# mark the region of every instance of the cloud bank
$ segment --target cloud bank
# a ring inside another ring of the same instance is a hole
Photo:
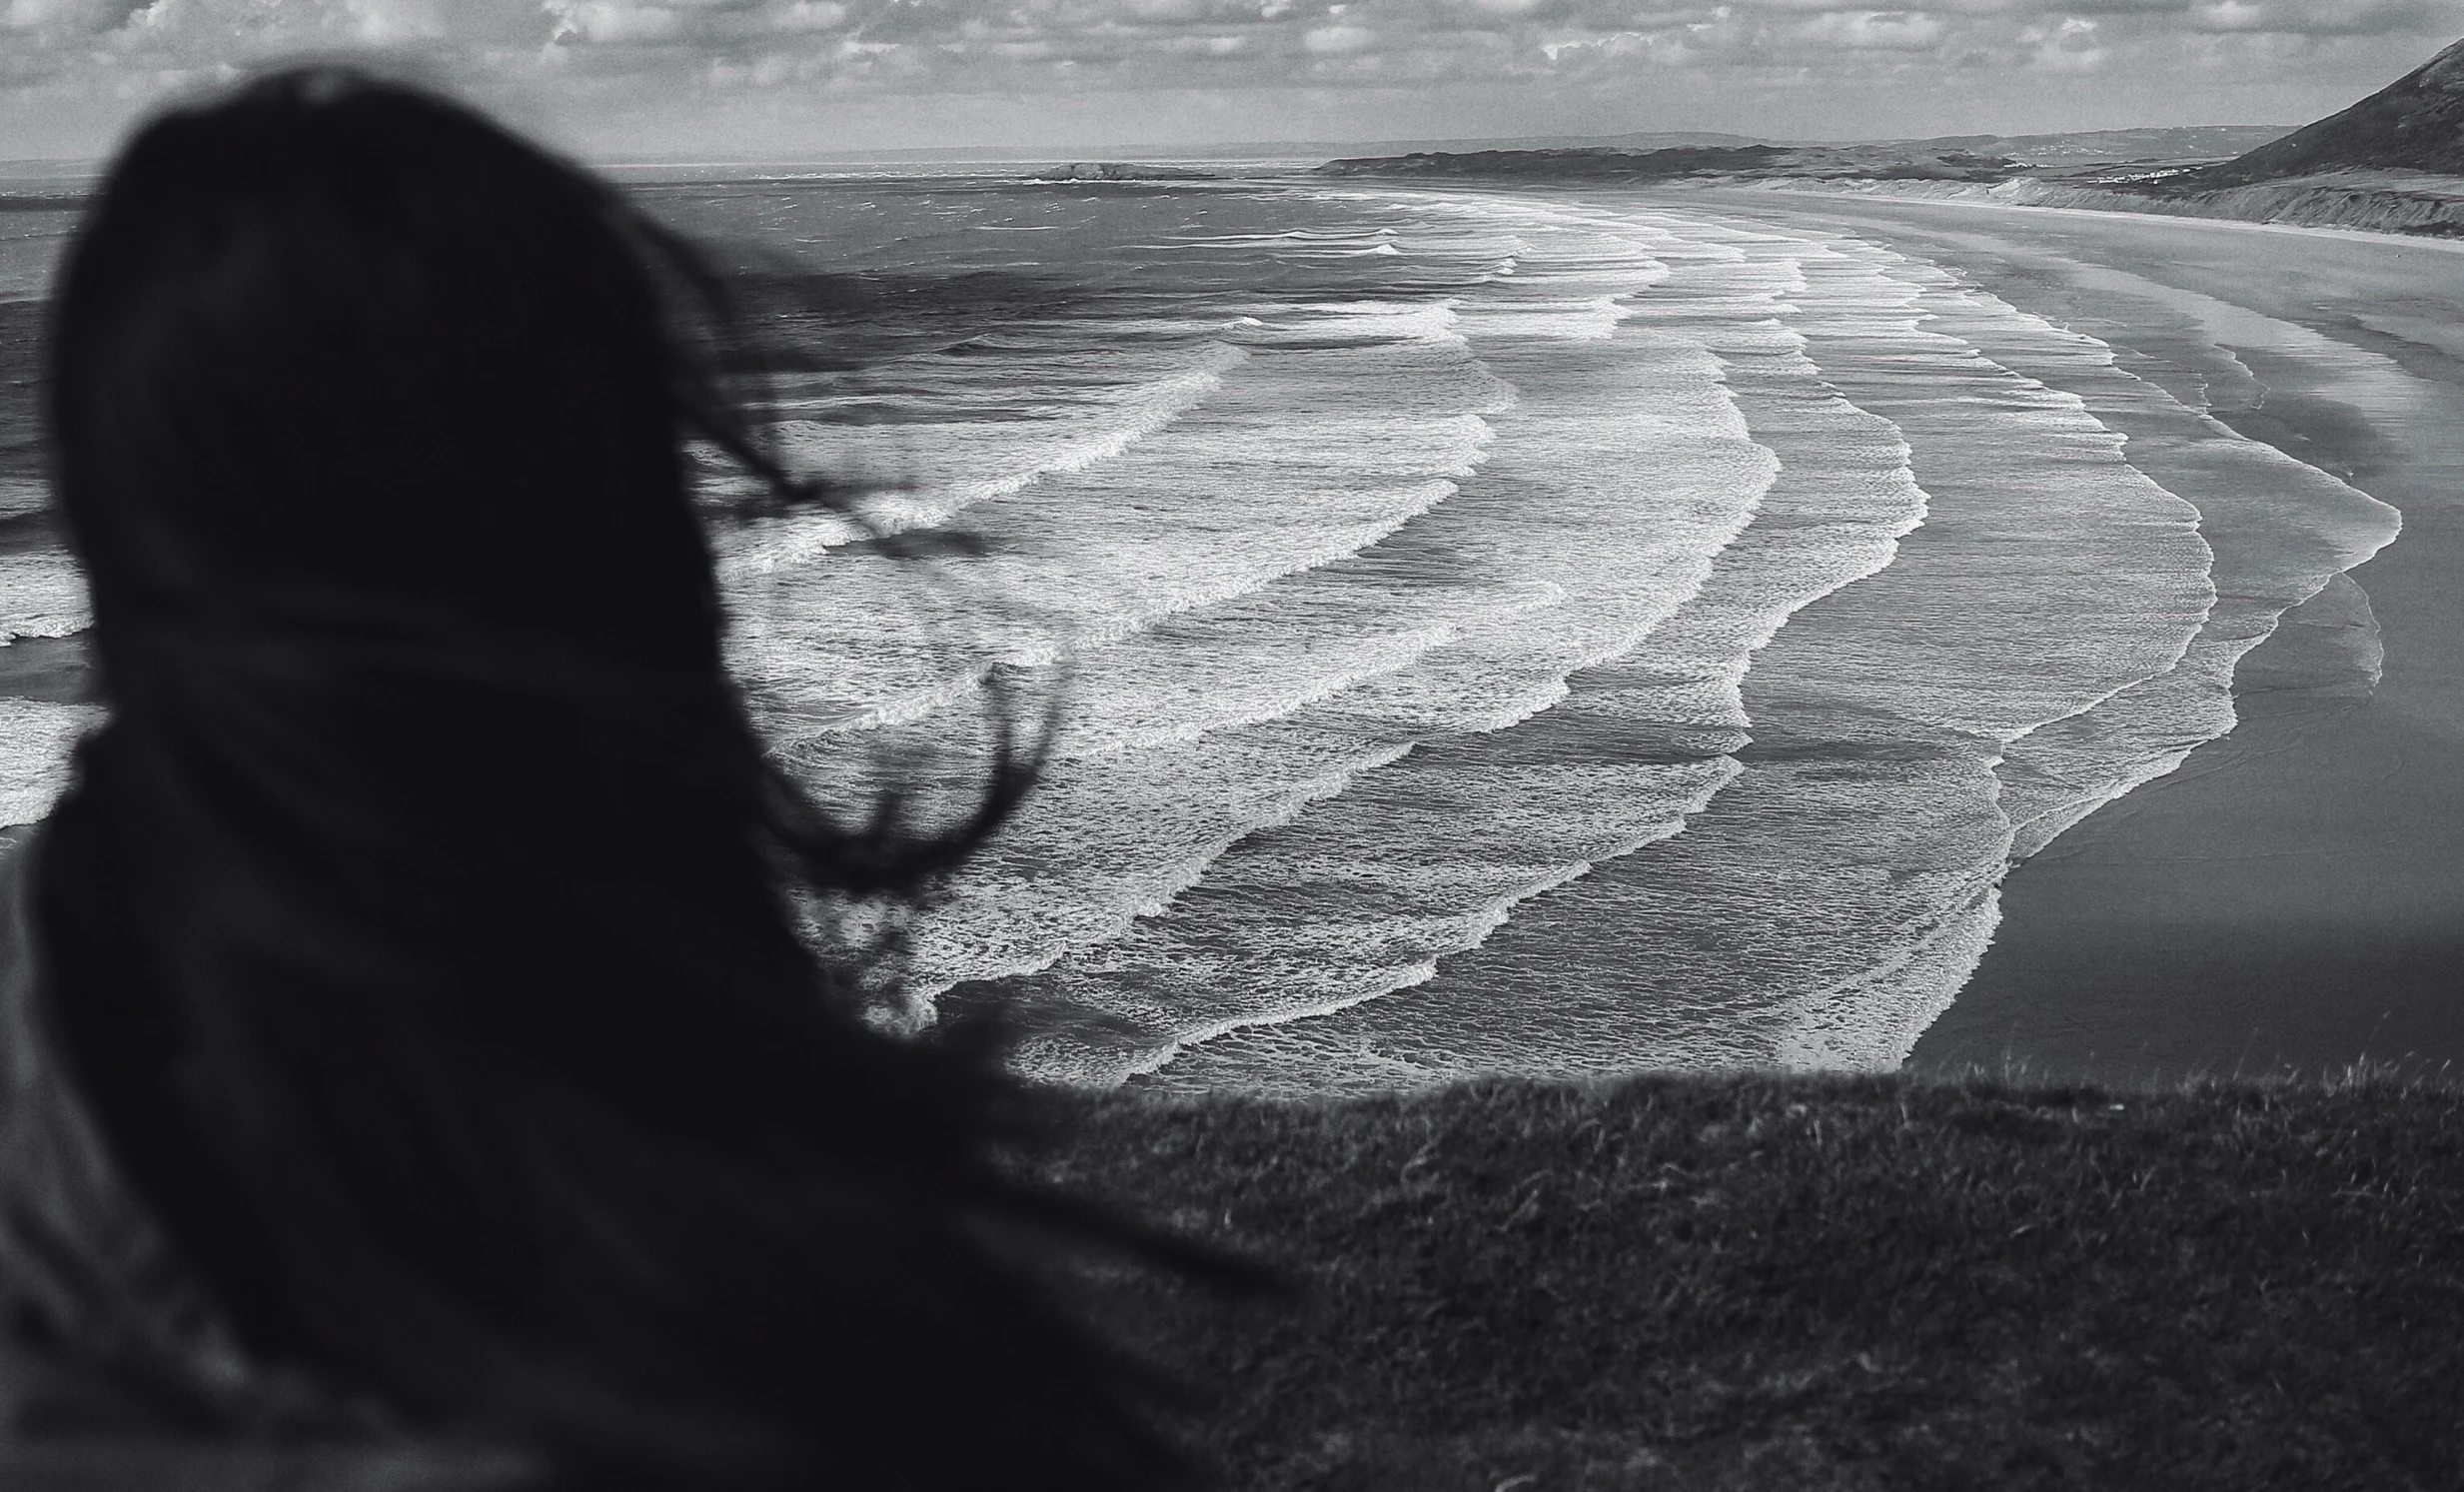
[[[835,143],[947,145],[989,140],[1047,143],[1542,133],[1687,128],[1840,136],[2194,122],[2296,122],[2378,87],[2464,31],[2464,0],[1946,0],[1923,9],[1869,10],[1813,0],[1741,0],[1704,6],[1640,0],[0,0],[0,157],[66,153],[82,131],[90,148],[151,100],[277,56],[386,49],[595,150],[789,151]]]

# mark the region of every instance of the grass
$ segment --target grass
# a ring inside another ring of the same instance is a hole
[[[1220,1403],[1187,1431],[1232,1488],[1280,1492],[1608,1492],[1612,1489],[2448,1488],[2464,1486],[2464,1087],[2359,1072],[2332,1083],[2204,1083],[2155,1094],[1908,1077],[1656,1077],[1590,1087],[1484,1083],[1408,1097],[1311,1105],[1112,1096],[1083,1103],[1050,1170],[1071,1184],[1284,1268],[1304,1297],[1297,1307],[1230,1306],[1152,1281],[1118,1280],[1120,1334],[1217,1385]]]

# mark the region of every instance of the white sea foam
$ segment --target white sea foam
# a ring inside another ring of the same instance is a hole
[[[1743,258],[1729,273],[1690,274],[1680,248],[1659,251],[1678,268],[1642,324],[1727,307],[1739,328],[1730,380],[1757,437],[1780,452],[1785,471],[1765,504],[1774,517],[1794,492],[1822,495],[1853,425],[1808,423],[1778,383],[1753,384],[1740,370],[1801,334],[1812,366],[1913,465],[1930,498],[1928,524],[1902,540],[1894,563],[1808,606],[1758,656],[1743,688],[1757,744],[1738,774],[1685,829],[1527,901],[1484,945],[1450,958],[1421,986],[1331,1016],[1191,1047],[1159,1076],[1179,1082],[1334,1086],[1482,1069],[1561,1073],[1813,1058],[1812,1029],[1833,1015],[1823,1060],[1871,1060],[1930,1016],[1890,990],[1850,996],[1881,975],[1954,989],[2012,842],[1994,771],[2003,744],[2173,666],[2211,602],[2191,510],[2122,462],[2118,440],[2071,397],[1982,359],[1969,344],[1921,327],[1920,288],[1889,280],[1877,264],[1809,237],[1677,221],[1704,242],[1698,263]],[[1648,700],[1700,745],[1718,745],[1740,722],[1717,698],[1718,673],[1680,669],[1603,681],[1599,700],[1572,699],[1606,715]],[[1778,288],[1796,309],[1784,326],[1744,314]],[[1583,947],[1581,979],[1562,977],[1567,948]]]
[[[1906,471],[1907,447],[1890,423],[1857,411],[1821,380],[1796,337],[1773,316],[1778,295],[1804,285],[1795,273],[1769,274],[1716,244],[1697,254],[1663,251],[1694,263],[1654,294],[1678,305],[1721,307],[1725,316],[1695,318],[1694,330],[1726,363],[1726,379],[1757,437],[1780,451],[1784,468],[1747,530],[1717,556],[1702,589],[1613,666],[1591,669],[1567,702],[1521,731],[1497,737],[1487,769],[1494,779],[1516,779],[1540,763],[1541,778],[1562,790],[1554,812],[1536,800],[1518,799],[1528,816],[1508,816],[1499,826],[1511,843],[1591,801],[1558,778],[1546,762],[1568,751],[1631,756],[1692,752],[1707,760],[1745,744],[1738,686],[1748,659],[1795,611],[1888,562],[1896,538],[1919,521],[1924,499]],[[1451,1024],[1414,985],[1430,976],[1428,964],[1398,969],[1391,994],[1326,1018],[1262,1025],[1184,1048],[1160,1078],[1176,1086],[1237,1085],[1303,1088],[1431,1080],[1464,1070],[1463,1053],[1438,1041],[1414,1043],[1409,1057],[1391,1032]],[[1512,1042],[1562,1015],[1557,979],[1527,987],[1462,991],[1499,1009],[1488,1023],[1513,1028]],[[1544,1067],[1597,1034],[1587,1030],[1529,1048]],[[1588,861],[1528,882],[1538,899],[1593,869]],[[1491,902],[1497,915],[1466,922],[1485,938],[1521,896]],[[1660,319],[1674,329],[1686,318],[1668,309]],[[1520,1002],[1529,1018],[1504,1013]],[[1634,839],[1635,848],[1666,835]]]
[[[57,638],[83,630],[92,623],[85,583],[72,558],[55,547],[14,554],[0,554],[0,646],[16,638]]]
[[[718,561],[722,579],[734,580],[804,563],[870,532],[894,532],[946,523],[976,504],[1013,493],[1051,477],[1078,473],[1117,457],[1205,401],[1247,354],[1235,346],[1206,343],[1142,380],[1072,390],[1071,402],[1036,405],[1032,436],[1018,429],[1019,422],[932,422],[900,427],[897,457],[907,472],[898,487],[864,504],[861,525],[826,513],[775,524],[723,549]],[[830,424],[790,418],[774,428],[784,454],[798,469],[842,476],[880,462],[886,436],[860,424]]]
[[[1719,362],[1694,341],[1646,332],[1606,347],[1586,313],[1599,297],[1568,297],[1569,286],[1621,274],[1628,294],[1658,282],[1665,268],[1624,241],[1535,225],[1534,252],[1503,316],[1475,296],[1455,308],[1475,354],[1518,387],[1515,407],[1492,418],[1498,440],[1461,495],[1411,526],[1418,546],[1475,560],[1466,574],[1534,599],[1457,620],[1453,638],[1404,668],[1373,675],[1292,719],[1290,726],[1366,742],[1427,741],[1507,729],[1563,699],[1567,674],[1629,651],[1700,588],[1713,558],[1734,538],[1775,470],[1768,453],[1749,439],[1722,389]],[[1521,900],[1676,829],[1736,768],[1724,759],[1508,763],[1423,748],[1306,807],[1290,824],[1236,845],[1172,905],[1105,944],[1079,949],[1031,984],[1033,1002],[1101,1017],[1029,1045],[1027,1061],[1044,1074],[1105,1081],[1160,1061],[1160,1046],[1204,1032],[1342,1007],[1420,980],[1443,954],[1478,943]],[[1412,588],[1363,561],[1311,575],[1286,603],[1294,616],[1324,607],[1311,589],[1349,578],[1353,612],[1433,605],[1425,568]]]
[[[44,816],[69,780],[69,751],[79,736],[99,723],[104,713],[97,707],[0,698],[0,827],[33,822]]]
[[[2016,311],[1933,266],[1852,242],[1842,249],[1920,289],[1929,330],[1956,335],[2008,368],[2079,397],[2098,420],[2129,439],[2129,461],[2200,511],[2217,599],[2175,666],[2010,739],[1994,767],[1998,805],[2012,826],[2007,858],[2020,859],[2102,804],[2169,771],[2195,746],[2233,728],[2230,692],[2236,661],[2267,636],[2287,608],[2302,604],[2395,535],[2395,515],[2380,503],[2182,406],[2153,385],[2120,370],[2109,346]],[[1980,862],[1967,884],[1945,883],[1932,913],[1907,920],[1899,946],[1882,949],[1872,965],[1799,997],[1772,1048],[1780,1060],[1814,1065],[1894,1064],[1962,984],[1989,940],[1996,911],[1988,866]],[[2365,679],[2373,650],[2366,637],[2337,651]],[[2366,601],[2327,620],[2347,630],[2366,627]],[[2201,393],[2213,394],[2217,384],[2203,374]]]
[[[1251,355],[1197,405],[1122,453],[981,503],[997,552],[974,573],[1008,610],[953,600],[912,640],[847,659],[813,637],[896,609],[858,563],[789,579],[758,642],[785,718],[824,735],[864,722],[889,740],[951,728],[990,662],[1071,668],[1050,787],[920,933],[930,979],[1040,971],[1007,986],[1053,1025],[1028,1055],[1045,1075],[1205,1085],[1383,1086],[1480,1069],[1564,1073],[1723,1063],[1885,1064],[1906,1048],[1988,941],[2007,864],[2229,725],[2235,663],[2291,606],[2315,612],[2328,688],[2366,688],[2373,662],[2366,597],[2336,577],[2385,536],[2383,510],[2201,415],[2259,403],[2272,359],[2333,359],[2296,329],[2106,276],[2090,296],[2167,323],[2167,357],[2140,359],[1997,302],[1925,262],[1835,232],[1514,194],[1349,190],[1290,200],[1304,226],[1161,221],[1138,252],[1233,292],[1208,337]],[[2346,383],[2393,409],[2407,382],[2355,368]],[[991,449],[1020,432],[995,403],[967,419]],[[1065,362],[1050,366],[1055,409],[1093,405]],[[1320,289],[1375,266],[1392,281],[1349,296]],[[981,344],[1032,363],[1039,331]],[[925,402],[973,388],[961,368]]]
[[[1254,600],[1263,587],[1337,563],[1447,501],[1485,456],[1493,415],[1514,396],[1468,354],[1445,304],[1255,304],[1243,362],[1199,409],[1116,459],[979,505],[969,519],[993,546],[949,601],[956,607],[913,648],[882,647],[876,619],[935,603],[881,566],[847,565],[776,574],[742,624],[739,655],[781,728],[836,731],[923,715],[927,732],[992,659],[1017,667],[1065,659],[1071,674],[1050,775],[1019,820],[959,878],[953,907],[917,928],[918,959],[933,984],[1031,969],[1166,900],[1226,845],[1396,748],[1333,731],[1295,737],[1281,719],[1410,661],[1448,636],[1458,617],[1523,603],[1492,582],[1464,587],[1444,605],[1279,610]]]
[[[1285,1030],[1298,1018],[1333,1015],[1410,988],[1434,975],[1444,955],[1480,944],[1526,900],[1590,871],[1579,845],[1613,858],[1675,833],[1737,769],[1717,759],[1657,768],[1559,765],[1516,772],[1421,770],[1391,781],[1384,771],[1364,773],[1344,792],[1307,805],[1294,824],[1254,838],[1208,867],[1203,906],[1161,908],[1114,940],[1089,948],[1035,983],[1042,1000],[1101,1013],[1103,1024],[1037,1036],[1022,1052],[1030,1071],[1082,1081],[1115,1081],[1163,1066],[1190,1044],[1241,1029]],[[1397,862],[1396,844],[1415,841],[1444,851],[1431,866]],[[1340,905],[1349,915],[1289,916],[1295,899]],[[1267,1087],[1308,1069],[1277,1062]],[[1651,816],[1637,810],[1638,797],[1659,809]],[[1148,1037],[1125,1044],[1123,1026]],[[1201,1003],[1201,990],[1229,996]]]
[[[2012,744],[2002,767],[2005,807],[2016,827],[2013,858],[2023,858],[2104,803],[2171,770],[2196,746],[2233,729],[2232,682],[2238,661],[2273,633],[2279,618],[2395,538],[2401,524],[2396,511],[2322,472],[2235,432],[2119,368],[2109,346],[2047,327],[2015,340],[2005,330],[2034,321],[1930,266],[1902,263],[1892,272],[1928,288],[1924,303],[1943,327],[1966,337],[1998,359],[2078,395],[2107,423],[2131,437],[2130,460],[2198,508],[2212,551],[2217,603],[2180,665],[2077,717],[2055,722]]]

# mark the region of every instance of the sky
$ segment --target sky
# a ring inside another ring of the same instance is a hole
[[[1910,11],[1843,8],[1824,0],[1743,0],[1697,6],[1646,0],[0,0],[0,161],[100,156],[145,111],[284,57],[377,53],[591,159],[787,159],[884,149],[1004,145],[1080,153],[1146,144],[1252,141],[1371,141],[1705,130],[1778,138],[1860,139],[2195,124],[2304,123],[2376,90],[2464,35],[2464,0],[1951,0]]]

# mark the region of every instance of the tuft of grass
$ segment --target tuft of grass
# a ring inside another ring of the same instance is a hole
[[[1650,1076],[1607,1086],[1482,1082],[1415,1095],[1310,1104],[1114,1095],[1073,1101],[1051,1178],[1281,1269],[1298,1287],[1295,1305],[1231,1305],[1155,1281],[1117,1281],[1117,1332],[1217,1389],[1216,1412],[1185,1427],[1230,1488],[1280,1492],[1625,1492],[1629,1489],[2449,1488],[2464,1486],[2464,1086],[2358,1070],[2328,1083],[2205,1081],[2154,1094],[1967,1077]]]

